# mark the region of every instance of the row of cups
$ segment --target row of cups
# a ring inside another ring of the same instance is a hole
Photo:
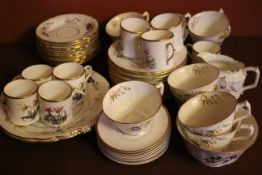
[[[211,10],[207,11],[203,11],[193,15],[192,17],[190,13],[184,15],[177,13],[167,13],[161,14],[155,17],[151,21],[151,27],[158,29],[169,29],[173,31],[178,29],[179,23],[180,25],[182,21],[182,28],[184,31],[183,37],[184,39],[187,35],[189,33],[193,41],[195,42],[203,40],[212,41],[221,45],[225,38],[228,37],[231,31],[231,28],[228,17],[224,13],[223,9],[217,11]],[[119,14],[114,17],[107,23],[106,28],[106,33],[113,39],[117,39],[120,35],[120,24],[121,20],[132,17],[144,19],[147,21],[150,19],[149,14],[146,10],[143,14],[135,12],[127,12]]]
[[[79,64],[71,62],[58,65],[53,68],[51,66],[43,64],[33,65],[26,68],[21,72],[21,77],[6,84],[4,88],[5,106],[9,120],[16,125],[28,125],[36,122],[40,117],[42,122],[49,126],[60,126],[72,120],[74,113],[80,109],[86,97],[86,92],[85,90],[87,82],[92,73],[92,67],[88,65],[85,67]]]
[[[131,17],[123,19],[120,24],[120,32],[119,45],[117,49],[120,54],[125,57],[137,63],[141,63],[146,68],[150,70],[157,71],[165,70],[172,67],[174,65],[174,61],[173,57],[175,53],[181,49],[185,45],[183,44],[184,40],[185,26],[179,15],[174,13],[164,13],[156,16],[149,22],[144,19]]]

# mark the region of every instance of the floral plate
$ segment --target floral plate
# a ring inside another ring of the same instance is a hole
[[[44,124],[40,120],[33,124],[26,126],[18,126],[10,122],[4,108],[3,100],[3,96],[1,96],[0,103],[0,126],[3,131],[8,135],[22,141],[31,142],[53,142],[70,138],[76,136],[76,135],[85,133],[92,130],[94,127],[102,110],[102,101],[105,94],[109,89],[109,84],[105,78],[97,72],[93,71],[93,73],[91,77],[88,81],[86,89],[87,97],[80,110],[76,114],[71,122],[62,126],[58,127],[51,127]]]

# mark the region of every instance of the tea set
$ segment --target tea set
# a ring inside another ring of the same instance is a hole
[[[113,42],[108,49],[108,62],[110,79],[114,85],[110,88],[108,81],[89,65],[84,66],[75,62],[58,63],[55,67],[43,64],[29,66],[4,87],[0,100],[0,124],[4,132],[17,139],[29,142],[52,142],[69,138],[96,128],[97,144],[101,152],[109,159],[118,163],[128,165],[139,165],[151,162],[161,157],[166,151],[170,143],[171,127],[171,120],[176,117],[176,126],[185,143],[186,148],[191,155],[202,164],[212,167],[219,167],[233,163],[249,148],[255,143],[258,136],[258,125],[256,119],[252,116],[251,105],[248,101],[238,102],[238,98],[247,90],[257,87],[260,75],[259,67],[244,66],[245,64],[228,56],[221,54],[221,46],[224,40],[230,35],[231,27],[228,19],[222,9],[218,11],[203,11],[192,16],[188,13],[184,15],[177,13],[164,13],[157,15],[150,20],[149,13],[127,12],[119,14],[108,21],[105,31],[111,37]],[[173,97],[180,105],[176,116],[171,116],[162,102],[165,86],[168,86]],[[249,84],[245,83],[249,76],[248,72],[252,72],[256,75],[253,83]],[[189,33],[193,43],[185,46],[184,42]],[[53,19],[55,23],[65,19],[61,16]],[[61,30],[69,31],[67,26],[59,26]],[[76,23],[72,23],[70,28],[76,28]],[[71,33],[63,32],[67,36]],[[191,57],[189,62],[187,56]]]

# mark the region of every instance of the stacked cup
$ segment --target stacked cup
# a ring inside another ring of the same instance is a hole
[[[162,103],[161,95],[158,89],[147,83],[139,81],[125,81],[127,82],[120,83],[111,88],[106,94],[103,100],[103,112],[100,116],[97,125],[97,139],[100,150],[105,156],[114,161],[123,164],[134,165],[138,165],[150,162],[158,158],[164,154],[168,147],[171,129],[169,115]]]
[[[208,92],[200,94],[190,99],[182,105],[178,112],[177,121],[177,126],[179,131],[186,143],[188,151],[198,160],[202,163],[208,166],[222,166],[233,162],[252,144],[253,144],[257,135],[257,124],[255,120],[251,115],[251,105],[246,101],[242,103],[237,103],[237,99],[235,97],[228,93],[220,91],[215,92]],[[231,145],[242,143],[242,148],[241,153]],[[231,157],[231,160],[222,159],[225,155],[233,153],[234,157]],[[211,160],[216,158],[217,155],[217,160]],[[251,120],[251,123],[247,122]]]
[[[61,64],[53,68],[51,66],[42,64],[30,66],[26,68],[22,71],[21,78],[10,82],[4,87],[4,92],[7,115],[12,123],[19,125],[29,125],[35,123],[40,118],[43,123],[51,127],[61,126],[71,121],[74,115],[80,110],[85,99],[85,90],[87,79],[92,75],[92,66],[87,66],[83,67],[82,65],[72,62]]]
[[[120,26],[120,35],[119,40],[115,41],[110,47],[108,51],[109,75],[114,84],[129,80],[138,80],[147,82],[155,85],[165,80],[168,75],[176,68],[186,64],[186,55],[187,57],[186,49],[183,44],[184,24],[178,14],[168,13],[154,17],[150,23],[143,19],[139,18],[127,18],[122,20]]]

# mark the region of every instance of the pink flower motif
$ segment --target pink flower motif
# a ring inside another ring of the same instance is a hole
[[[62,113],[60,112],[63,111],[63,107],[57,107],[59,108],[54,108],[54,111],[58,114]]]

